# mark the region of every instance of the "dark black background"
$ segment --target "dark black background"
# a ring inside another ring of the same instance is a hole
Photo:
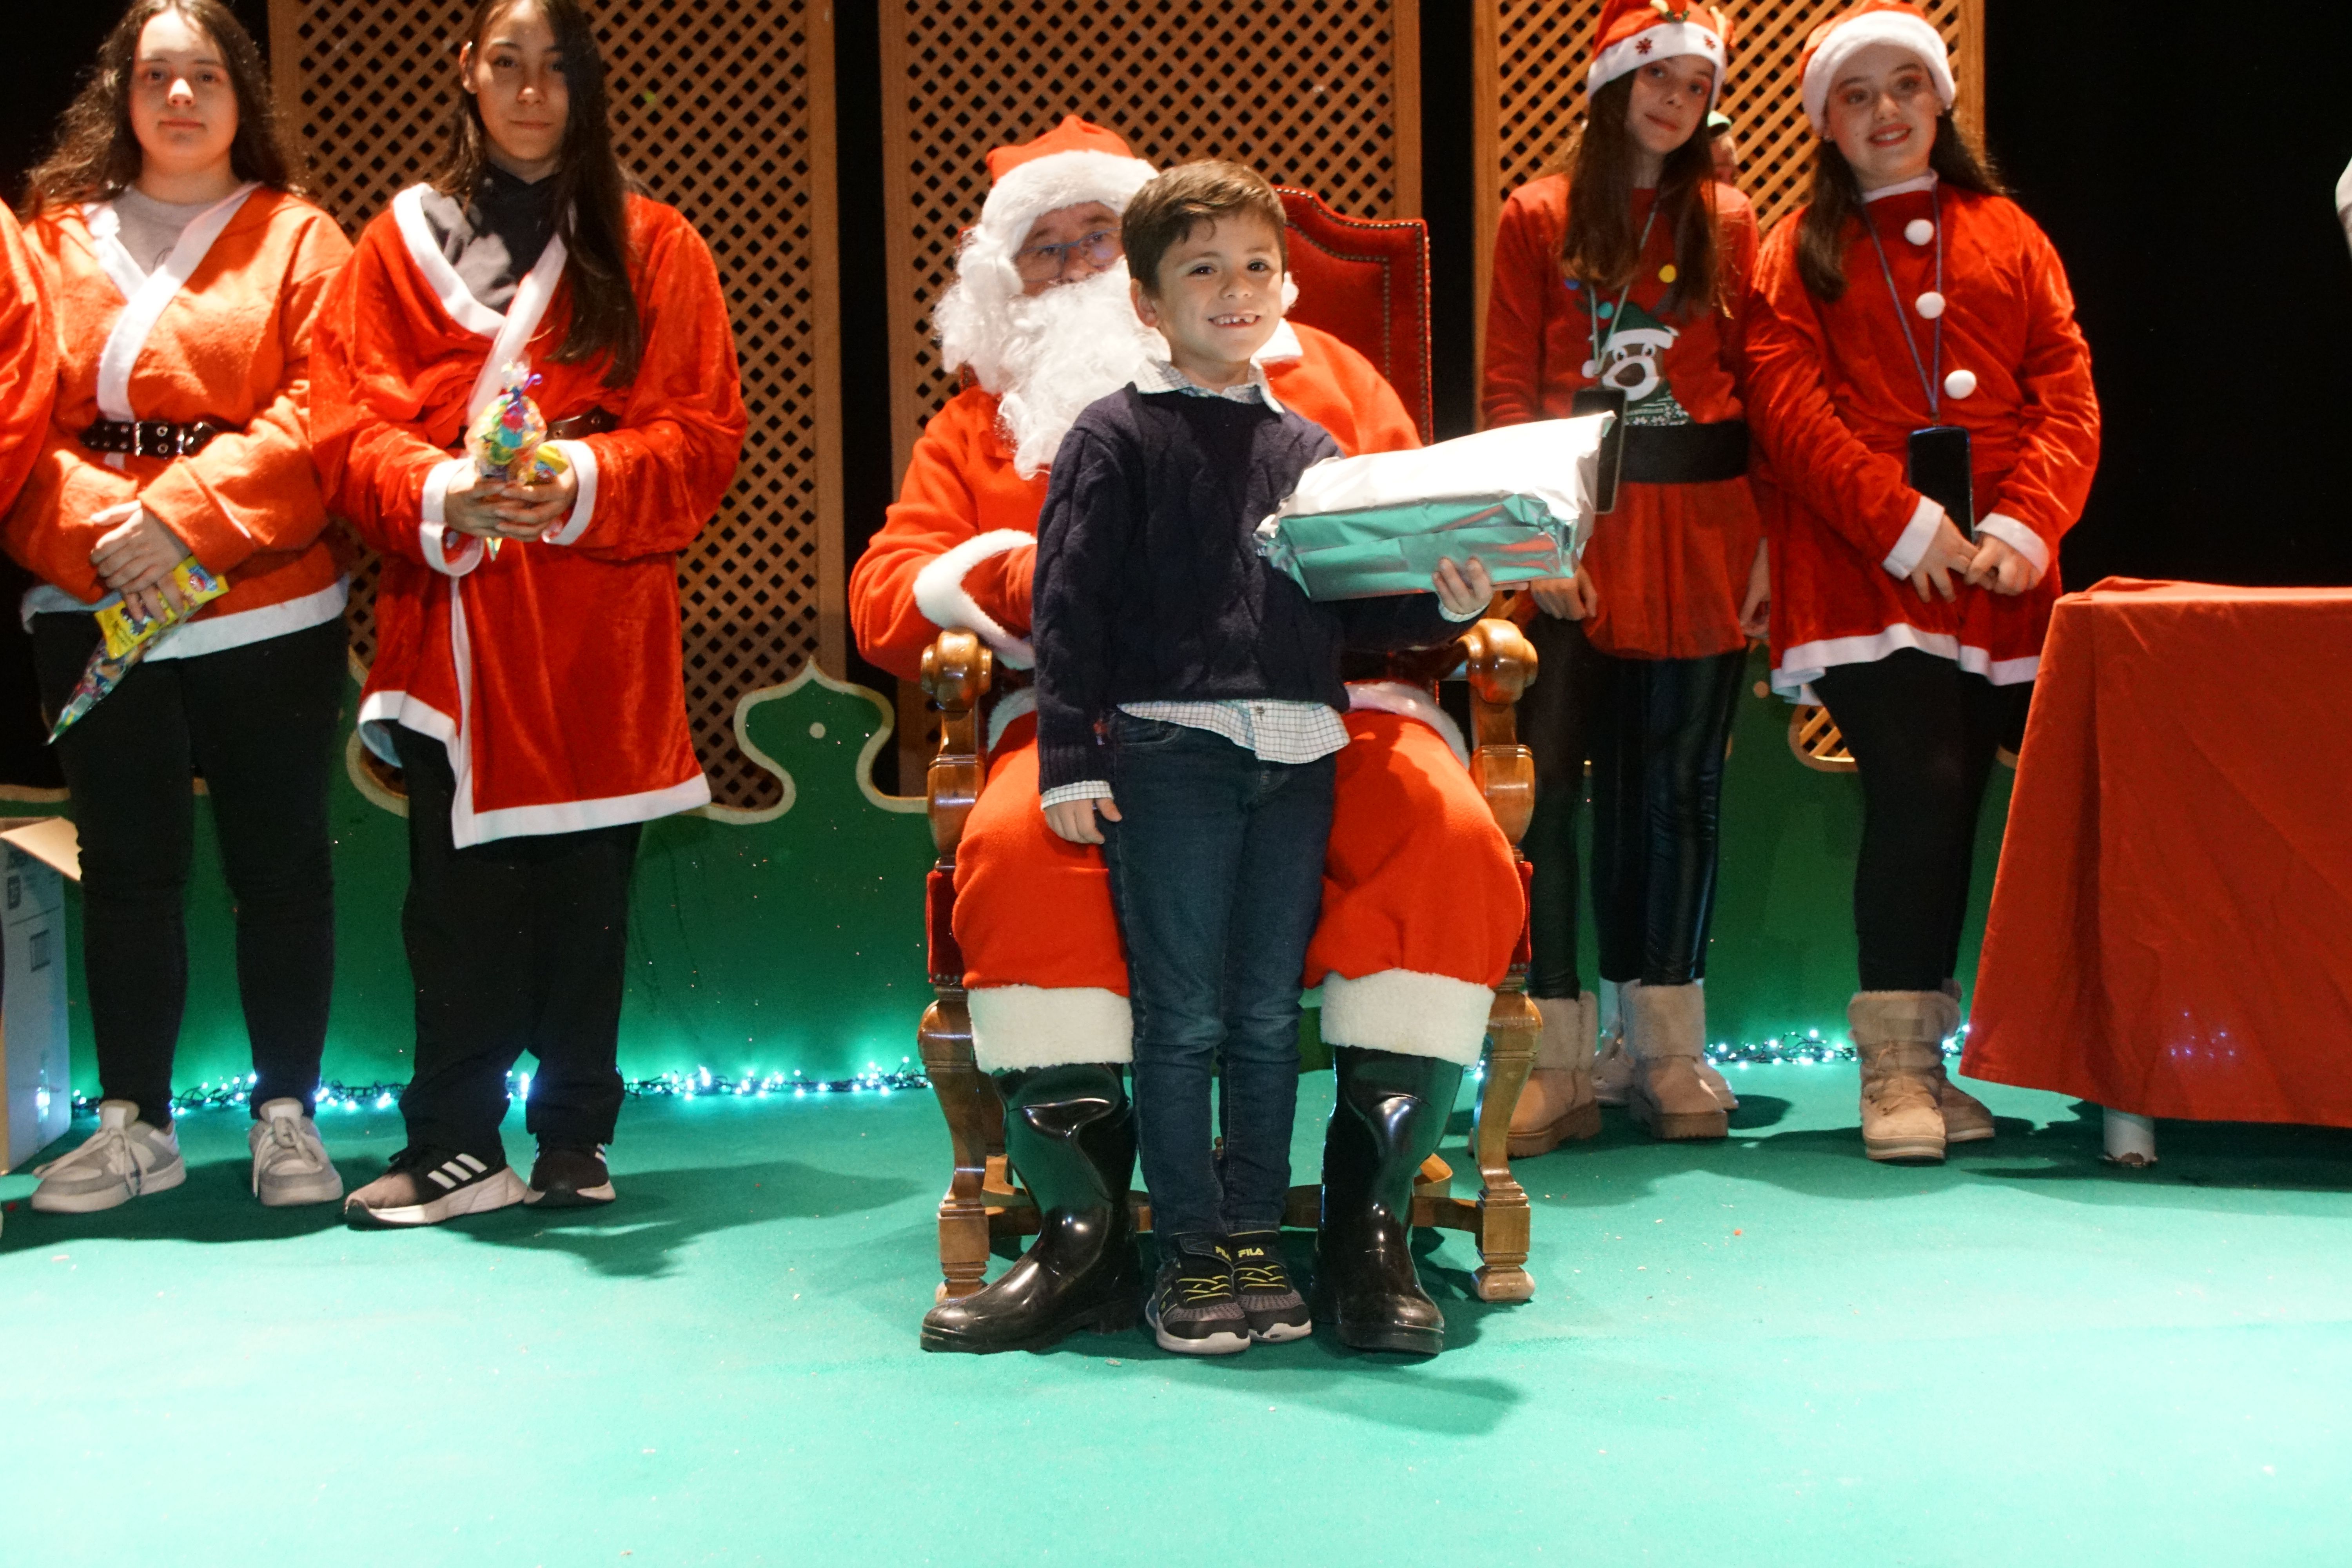
[[[2352,443],[2344,389],[2352,374],[2352,258],[2333,211],[2334,183],[2352,154],[2352,109],[2336,85],[2352,51],[2352,6],[2304,7],[2292,49],[2222,53],[2209,28],[2163,26],[2148,10],[1988,0],[1987,117],[1990,150],[2065,260],[2092,349],[2106,431],[2100,472],[2084,518],[2064,545],[2065,579],[2077,586],[2111,574],[2250,584],[2352,583]],[[836,9],[846,517],[852,559],[878,523],[891,493],[882,233],[878,8],[853,4]],[[1442,434],[1467,431],[1475,416],[1468,0],[1422,0],[1425,208],[1432,230],[1438,419]],[[16,6],[0,79],[0,181],[12,199],[114,12],[109,4]],[[266,0],[235,0],[256,38],[267,40]],[[862,664],[851,675],[887,689],[887,678]]]

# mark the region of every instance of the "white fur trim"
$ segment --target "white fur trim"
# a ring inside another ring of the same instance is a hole
[[[1354,980],[1333,973],[1323,982],[1320,1034],[1328,1044],[1437,1058],[1470,1068],[1480,1059],[1495,993],[1487,987],[1452,977],[1390,968]]]
[[[1253,363],[1262,366],[1296,362],[1303,359],[1305,354],[1303,344],[1290,322],[1286,319],[1278,324],[1275,332],[1253,357]],[[1290,279],[1290,275],[1286,275],[1286,311],[1296,298],[1296,286]]]
[[[1988,515],[1977,524],[1977,531],[2002,541],[2032,562],[2039,572],[2047,573],[2050,563],[2050,552],[2048,543],[2026,523],[2004,514],[1996,512]]]
[[[1674,22],[1663,20],[1600,51],[1589,69],[1586,89],[1588,95],[1643,65],[1685,55],[1697,55],[1709,60],[1717,69],[1710,104],[1720,95],[1727,58],[1722,35],[1714,29],[1691,21]]]
[[[1007,694],[991,709],[985,749],[992,754],[1011,724],[1020,718],[1034,712],[1037,706],[1034,688],[1024,686]]]
[[[1159,171],[1143,160],[1101,152],[1076,150],[1034,158],[1013,168],[991,188],[976,226],[999,242],[1008,257],[1018,248],[1037,219],[1049,212],[1090,202],[1099,202],[1118,213]]]
[[[472,468],[471,458],[457,458],[446,460],[428,471],[421,495],[419,535],[420,547],[426,564],[435,571],[454,577],[463,576],[481,564],[487,550],[483,541],[476,536],[460,533],[454,536],[458,542],[454,553],[449,549],[450,533],[446,529],[446,493],[451,483]]]
[[[95,395],[100,412],[109,420],[132,423],[140,417],[130,399],[130,380],[137,359],[159,319],[201,264],[215,241],[259,185],[249,182],[194,217],[155,272],[145,275],[134,290],[126,290],[126,303],[110,331],[100,354]],[[100,260],[120,289],[138,269],[119,241],[119,217],[110,203],[86,209],[86,218],[100,245]]]
[[[201,657],[311,628],[341,618],[347,606],[349,577],[339,576],[333,584],[315,593],[249,610],[196,619],[173,627],[158,639],[142,659],[148,663]]]
[[[562,453],[576,479],[575,503],[566,518],[541,532],[542,542],[566,547],[575,543],[593,523],[599,489],[600,468],[593,448],[581,440],[561,439],[547,443]]]
[[[1299,288],[1295,272],[1286,271],[1283,282],[1283,303],[1286,315],[1294,308],[1299,296]],[[1257,358],[1262,362],[1268,357],[1267,352],[1263,349]],[[1286,320],[1281,330],[1287,331]],[[1295,346],[1297,341],[1294,333],[1291,340]],[[1298,357],[1295,353],[1291,357]]]
[[[1995,687],[2030,682],[2037,679],[2039,654],[1995,661],[1987,649],[1962,645],[1954,635],[1924,631],[1900,621],[1874,635],[1822,639],[1786,648],[1769,677],[1772,688],[1795,700],[1818,705],[1819,698],[1811,691],[1811,683],[1832,667],[1878,661],[1901,649],[1915,648],[1958,663],[1965,670],[1984,677]]]
[[[1956,86],[1945,43],[1939,32],[1921,16],[1885,11],[1860,15],[1836,26],[1823,37],[1806,64],[1801,96],[1807,117],[1817,134],[1826,134],[1826,100],[1841,68],[1857,51],[1883,43],[1905,49],[1917,56],[1929,72],[1942,107],[1950,110],[1956,100]]]
[[[944,629],[967,629],[977,633],[1009,667],[1024,669],[1034,667],[1034,653],[1030,642],[1013,636],[979,606],[963,587],[963,578],[977,563],[1035,542],[1035,535],[1017,530],[997,530],[976,535],[936,557],[919,571],[913,589],[917,607],[929,621]]]
[[[1947,514],[1938,503],[1923,495],[1904,531],[1882,563],[1882,568],[1895,578],[1906,578],[1916,569]]]
[[[1087,1063],[1125,1063],[1132,1061],[1132,1020],[1128,998],[1106,989],[1092,987],[1040,987],[1018,984],[971,989],[967,994],[975,1057],[982,1070],[993,1071]]]
[[[1438,734],[1466,769],[1470,752],[1457,723],[1427,693],[1409,684],[1391,681],[1350,682],[1347,688],[1351,710],[1382,711],[1417,721]]]

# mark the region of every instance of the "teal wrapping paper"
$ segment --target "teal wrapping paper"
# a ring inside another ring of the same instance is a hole
[[[1570,576],[1591,527],[1599,446],[1613,416],[1602,414],[1508,426],[1414,449],[1325,460],[1307,469],[1293,492],[1255,531],[1258,553],[1318,602],[1428,592],[1441,562],[1479,559],[1496,585]]]

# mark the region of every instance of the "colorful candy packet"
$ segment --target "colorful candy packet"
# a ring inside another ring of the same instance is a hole
[[[51,730],[48,740],[52,743],[115,689],[126,673],[147,655],[165,631],[192,618],[203,606],[228,592],[228,586],[190,554],[174,567],[168,584],[181,601],[178,609],[163,598],[162,614],[146,617],[133,613],[127,603],[119,599],[93,612],[102,633],[101,646],[93,651],[82,675]]]
[[[479,476],[521,485],[546,483],[568,470],[569,466],[560,448],[547,444],[548,423],[529,391],[541,381],[522,361],[512,361],[501,368],[502,388],[484,406],[467,429],[467,445]],[[485,541],[488,553],[495,559],[503,541],[494,535]]]

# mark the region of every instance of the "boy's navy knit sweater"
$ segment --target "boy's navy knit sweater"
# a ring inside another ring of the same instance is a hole
[[[1435,646],[1460,634],[1432,593],[1318,605],[1256,553],[1254,533],[1313,462],[1340,454],[1329,433],[1307,419],[1262,404],[1128,387],[1087,407],[1057,449],[1040,520],[1033,596],[1041,791],[1109,775],[1097,728],[1122,704],[1166,700],[1309,700],[1346,711],[1339,658],[1344,646],[1373,649]]]

